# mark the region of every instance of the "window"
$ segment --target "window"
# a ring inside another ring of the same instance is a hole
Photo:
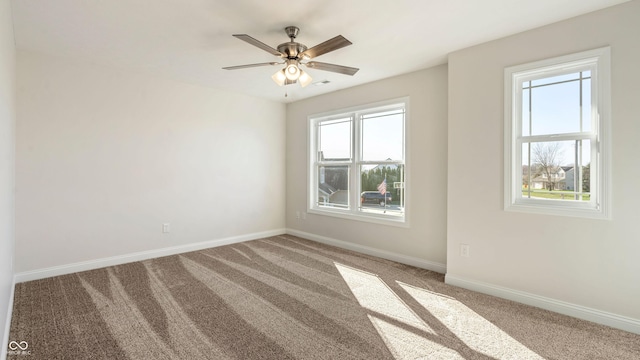
[[[406,111],[408,98],[373,105],[312,116],[309,119],[309,212],[367,221],[395,224],[404,224],[406,208],[406,165],[405,151],[406,147],[405,130],[407,118]]]
[[[510,210],[559,215],[598,218],[610,218],[609,170],[610,162],[609,146],[611,120],[609,114],[609,47],[513,67],[505,69],[505,209]]]

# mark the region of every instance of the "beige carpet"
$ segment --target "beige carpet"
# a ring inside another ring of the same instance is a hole
[[[16,288],[10,339],[9,359],[389,359],[640,359],[640,336],[508,301],[445,285],[440,274],[320,244],[292,236],[279,236],[237,244],[19,284]]]

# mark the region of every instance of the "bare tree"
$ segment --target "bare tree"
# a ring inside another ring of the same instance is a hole
[[[526,188],[527,188],[531,185],[529,183],[531,172],[530,174],[531,169],[530,166],[525,164],[525,165],[522,166],[522,186]]]
[[[545,179],[545,183],[548,190],[552,190],[555,189],[557,183],[560,179],[557,174],[560,167],[559,160],[561,153],[560,143],[556,142],[552,142],[550,143],[534,143],[531,149],[535,166],[535,176],[541,176]]]

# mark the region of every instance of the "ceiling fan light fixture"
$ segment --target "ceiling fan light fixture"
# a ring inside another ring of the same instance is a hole
[[[271,76],[272,80],[279,86],[284,86],[294,84],[299,81],[302,87],[308,86],[312,81],[311,76],[302,70],[301,65],[318,70],[334,72],[345,75],[353,76],[359,69],[345,66],[314,61],[307,61],[309,60],[352,44],[352,43],[341,35],[336,36],[330,39],[310,48],[303,44],[296,42],[295,40],[299,32],[299,28],[294,26],[289,26],[284,29],[290,41],[278,45],[277,49],[270,46],[246,34],[234,34],[233,36],[252,45],[280,58],[282,62],[269,62],[223,67],[223,69],[233,70],[274,65],[286,65]]]
[[[283,86],[284,85],[287,78],[285,74],[285,70],[283,69],[282,69],[273,74],[272,77],[273,81],[279,86]]]
[[[300,71],[300,75],[298,80],[302,88],[303,87],[304,88],[305,87],[311,83],[313,79],[312,78],[309,74],[301,70]]]
[[[297,80],[300,76],[301,72],[298,66],[296,61],[289,60],[285,69],[285,74],[288,80]]]

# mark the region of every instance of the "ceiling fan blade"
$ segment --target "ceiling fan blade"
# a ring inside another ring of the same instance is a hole
[[[350,67],[333,64],[311,61],[313,62],[308,62],[304,65],[310,68],[326,71],[329,71],[352,76],[360,69],[358,68]]]
[[[262,63],[250,64],[234,66],[227,67],[223,67],[222,69],[229,70],[234,70],[247,68],[264,66],[277,65],[281,63],[273,62],[268,62],[266,63]]]
[[[244,41],[261,49],[273,55],[281,57],[286,56],[283,54],[275,49],[248,35],[244,34],[234,34],[233,36]]]
[[[313,47],[303,52],[299,55],[301,59],[302,58],[310,59],[327,53],[341,48],[353,44],[341,35],[335,37]]]

